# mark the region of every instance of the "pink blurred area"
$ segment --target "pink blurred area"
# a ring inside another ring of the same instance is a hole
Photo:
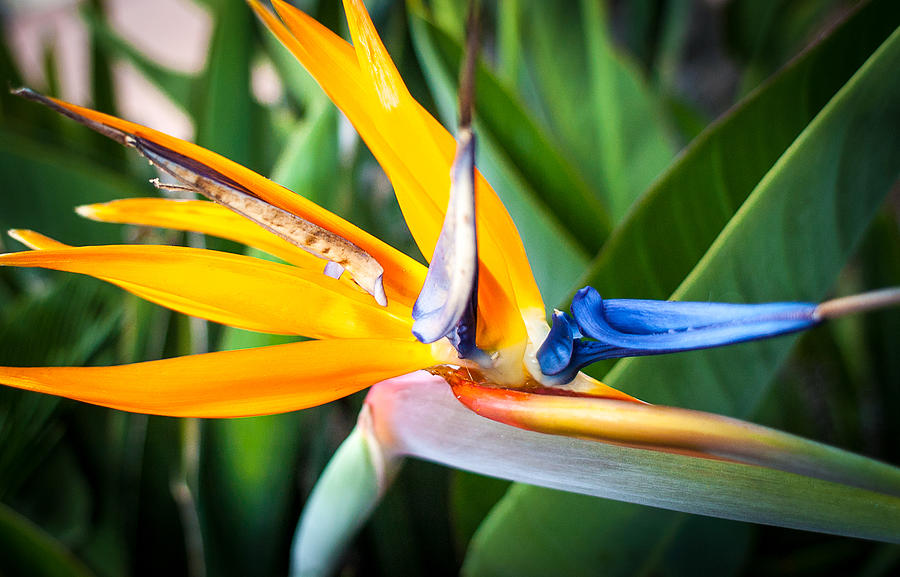
[[[85,24],[79,15],[79,0],[6,0],[1,4],[6,13],[4,32],[27,85],[38,90],[46,90],[47,82],[44,72],[45,52],[52,49],[56,63],[61,97],[75,103],[90,106],[90,36]],[[190,0],[105,0],[108,20],[116,31],[149,57],[163,66],[188,74],[197,74],[203,70],[212,30],[212,18],[203,6]],[[180,106],[169,99],[127,62],[118,60],[114,65],[114,81],[119,111],[123,117],[182,138],[191,139],[195,131],[191,120]]]

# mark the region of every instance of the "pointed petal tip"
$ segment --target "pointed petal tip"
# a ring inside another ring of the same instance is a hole
[[[61,248],[69,248],[68,246],[33,230],[27,229],[11,229],[7,232],[10,237],[24,245],[31,250],[43,250]],[[0,255],[1,256],[14,255],[19,253],[6,253],[6,255]]]
[[[246,0],[246,2],[251,9],[259,15],[261,15],[260,12],[269,12],[258,0]]]
[[[44,236],[29,229],[9,229],[6,234],[11,238],[31,249],[36,250],[40,248],[35,242],[35,237],[42,237]],[[4,253],[8,255],[12,253]]]
[[[92,220],[98,220],[97,215],[97,207],[102,205],[94,204],[90,204],[88,205],[80,205],[75,207],[74,210],[79,216]]]
[[[132,147],[133,138],[127,131],[107,124],[103,115],[94,111],[41,94],[29,88],[20,88],[10,91],[14,94],[43,105],[71,119],[76,121],[101,134],[126,146]]]

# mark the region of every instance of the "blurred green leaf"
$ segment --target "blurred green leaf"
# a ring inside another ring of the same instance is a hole
[[[0,129],[0,177],[5,187],[3,209],[0,213],[0,227],[4,230],[11,228],[31,228],[73,244],[96,244],[111,243],[119,240],[118,228],[107,225],[92,225],[74,213],[73,208],[78,205],[135,196],[142,190],[133,179],[124,177],[86,161],[78,161],[50,146],[29,141],[19,136],[14,137]]]
[[[311,106],[306,117],[297,124],[274,166],[272,176],[276,182],[326,208],[333,208],[340,180],[341,163],[338,138],[338,129],[339,115],[337,108],[321,95],[315,104]]]
[[[196,82],[195,77],[169,69],[157,63],[116,32],[106,20],[101,9],[93,3],[81,5],[81,13],[95,41],[94,53],[101,63],[111,57],[122,58],[133,65],[174,102],[183,106],[190,101]],[[114,115],[114,110],[111,106],[112,100],[108,98],[99,98],[95,95],[95,108]],[[97,77],[95,71],[95,82]]]
[[[295,535],[291,555],[291,575],[304,577],[327,576],[335,570],[347,546],[377,504],[387,480],[382,475],[393,476],[392,472],[385,471],[385,462],[378,446],[369,433],[357,426],[341,445],[322,474],[307,502]]]
[[[609,36],[610,26],[602,2],[587,1],[559,6],[549,3],[532,1],[525,4],[522,33],[524,57],[530,64],[532,81],[536,87],[546,123],[564,146],[566,155],[595,188],[599,190],[614,224],[620,220],[633,202],[672,159],[674,150],[665,129],[662,107],[648,87],[638,66],[618,50]]]
[[[744,92],[753,88],[783,64],[805,44],[809,42],[829,26],[836,15],[847,9],[848,4],[835,0],[796,0],[788,2],[782,0],[765,2],[738,0],[728,4],[723,13],[727,43],[731,54],[744,65],[742,88]]]
[[[890,440],[900,438],[900,421],[892,417],[892,408],[900,407],[900,387],[895,386],[900,380],[900,356],[894,353],[900,349],[900,308],[862,317],[862,338],[854,343],[860,345],[853,349],[861,363],[854,367],[861,384],[858,390],[861,406],[862,436],[872,451],[882,454],[887,458],[900,459],[900,446]],[[892,217],[884,216],[877,223],[863,247],[860,268],[860,284],[871,287],[900,285],[900,230],[896,208]],[[896,190],[887,206],[897,207]]]
[[[57,541],[26,519],[0,503],[0,572],[6,577],[89,577],[93,574]]]
[[[203,80],[199,84],[199,93],[192,108],[197,124],[197,143],[233,160],[254,169],[257,160],[252,149],[253,137],[253,106],[250,77],[251,61],[254,50],[253,44],[254,16],[244,0],[210,0],[216,20]]]
[[[521,73],[521,36],[519,32],[522,8],[522,0],[507,0],[497,4],[497,64],[498,75],[508,87],[516,87]]]
[[[133,531],[130,536],[133,541],[134,553],[132,564],[134,575],[152,577],[158,575],[189,575],[185,535],[189,529],[184,526],[173,494],[174,482],[177,477],[181,456],[180,447],[181,419],[151,416],[146,418],[144,441],[140,446],[139,455],[140,479],[137,488],[136,503],[129,503],[133,509],[129,515],[134,523]]]
[[[478,475],[460,470],[454,472],[452,479],[451,494],[451,499],[454,534],[457,549],[460,553],[464,553],[470,540],[475,533],[481,522],[491,509],[503,496],[510,485],[509,481]]]
[[[691,12],[694,4],[689,0],[669,0],[661,3],[665,5],[659,9],[658,21],[651,23],[652,28],[660,27],[656,41],[656,52],[653,63],[652,69],[653,83],[663,90],[670,91],[677,85],[678,79],[677,75],[679,66],[682,62],[691,24]]]
[[[638,197],[673,158],[674,151],[664,130],[659,104],[645,86],[639,70],[625,58],[618,54],[609,36],[609,25],[602,2],[582,0],[583,15],[588,47],[588,71],[593,108],[588,111],[598,135],[597,149],[591,153],[602,169],[602,175],[608,204],[615,223],[620,221]]]
[[[895,127],[900,121],[900,78],[891,72],[900,65],[900,31],[895,31],[816,117],[766,175],[689,276],[672,296],[678,300],[727,300],[749,302],[776,300],[821,300],[899,174],[900,154]],[[797,338],[793,337],[770,342],[739,345],[727,349],[653,358],[627,359],[619,362],[606,379],[609,384],[655,402],[745,417],[754,413],[769,381]],[[477,535],[479,556],[470,560],[471,574],[488,574],[505,555],[500,543],[511,538],[530,545],[517,552],[517,563],[522,563],[523,552],[539,551],[544,569],[555,561],[583,568],[594,567],[596,540],[592,532],[570,522],[576,516],[603,520],[610,503],[523,486],[509,493],[488,518]],[[539,504],[544,508],[540,531],[524,532],[522,516]],[[550,538],[570,543],[566,548],[549,549],[541,544]],[[528,574],[544,574],[537,568]],[[671,383],[690,383],[676,388]]]
[[[290,527],[295,523],[295,504],[296,466],[302,435],[303,413],[288,414],[230,420],[211,420],[204,423],[201,479],[208,564],[211,574],[244,576],[284,574],[288,560]]]

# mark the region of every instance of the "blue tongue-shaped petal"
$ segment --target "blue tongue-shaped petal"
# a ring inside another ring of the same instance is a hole
[[[451,184],[448,208],[442,228],[422,290],[414,305],[412,314],[414,321],[412,330],[417,339],[424,343],[431,343],[447,336],[463,358],[470,356],[475,350],[477,274],[478,265],[475,214],[474,167],[474,140],[471,132],[465,129],[460,131],[455,159],[451,169]]]
[[[815,304],[795,302],[756,304],[740,304],[602,299],[595,289],[587,287],[578,292],[572,303],[572,313],[583,334],[599,342],[614,347],[603,358],[657,354],[713,347],[775,336],[808,328],[818,322]]]
[[[653,355],[715,347],[776,336],[809,328],[822,321],[815,304],[798,302],[770,303],[755,305],[738,304],[617,299],[603,300],[593,287],[585,287],[578,292],[572,302],[571,315],[560,313],[554,315],[552,330],[536,355],[544,374],[561,383],[570,381],[582,367],[600,360],[633,356]]]

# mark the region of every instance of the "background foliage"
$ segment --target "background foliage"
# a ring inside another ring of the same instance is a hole
[[[479,163],[517,221],[548,306],[564,304],[574,288],[589,283],[609,297],[763,300],[812,299],[900,283],[900,201],[896,187],[900,91],[889,70],[863,66],[900,25],[900,7],[887,0],[858,5],[838,0],[565,2],[485,1],[484,60],[478,80]],[[0,390],[0,575],[274,575],[286,573],[292,534],[304,499],[334,450],[353,425],[361,396],[298,413],[237,420],[201,421],[132,415],[4,388]],[[420,462],[409,462],[347,557],[346,575],[485,575],[889,575],[900,569],[900,547],[705,518],[518,486]],[[260,27],[241,0],[203,0],[214,26],[205,67],[197,75],[173,71],[148,58],[110,25],[103,0],[80,4],[90,39],[92,105],[116,113],[112,66],[122,59],[133,64],[193,120],[197,142],[260,171],[418,257],[381,170],[315,84]],[[895,310],[840,321],[794,340],[594,367],[591,372],[648,400],[736,415],[898,464],[900,392],[900,314]],[[1,268],[0,273],[0,363],[19,365],[122,363],[208,350],[271,344],[285,339],[198,323],[91,280],[51,272]],[[115,145],[25,101],[0,95],[0,226],[35,229],[73,244],[140,242],[206,243],[212,248],[241,252],[235,244],[80,220],[70,209],[76,205],[156,192],[145,182],[153,173]],[[414,95],[450,127],[452,122],[464,7],[458,0],[367,1],[367,6]],[[251,89],[251,73],[262,62],[271,63],[284,85],[280,97],[263,105]],[[345,30],[339,1],[295,2],[339,33]],[[23,83],[4,28],[0,66],[6,85]],[[45,92],[59,94],[57,55],[47,46]],[[5,250],[21,250],[14,241],[2,239]]]

